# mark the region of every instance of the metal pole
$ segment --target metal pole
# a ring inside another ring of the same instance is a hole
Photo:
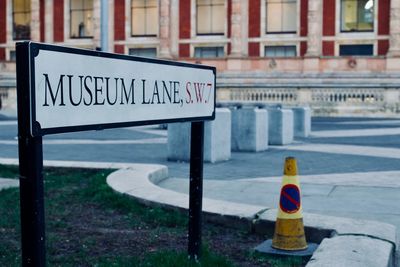
[[[19,135],[19,147],[20,193],[21,230],[22,258],[22,266],[45,266],[45,234],[43,180],[42,171],[43,167],[42,150],[42,137],[33,138]]]
[[[21,236],[22,266],[45,266],[45,231],[44,208],[43,179],[43,164],[42,137],[32,137],[30,133],[30,100],[29,93],[30,87],[29,50],[28,43],[17,43],[17,86],[18,108],[18,126],[20,189]]]
[[[188,250],[189,258],[197,261],[201,255],[202,215],[202,204],[203,170],[204,139],[204,122],[193,122],[191,125],[191,135],[190,170],[190,184],[189,207],[189,237]]]
[[[100,15],[101,25],[101,50],[105,52],[108,52],[108,1],[106,0],[101,0],[101,17]]]

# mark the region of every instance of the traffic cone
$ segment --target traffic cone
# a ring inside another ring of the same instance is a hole
[[[303,250],[307,249],[307,243],[305,237],[301,201],[301,194],[298,175],[297,174],[297,165],[295,157],[289,157],[285,159],[284,172],[280,196],[279,204],[274,236],[272,242],[272,247],[277,249],[290,251]]]

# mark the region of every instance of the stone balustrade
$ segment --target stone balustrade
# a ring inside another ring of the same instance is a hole
[[[232,102],[237,103],[264,103],[273,104],[277,103],[287,105],[302,105],[306,104],[310,106],[314,115],[333,115],[386,113],[396,113],[400,112],[400,91],[396,89],[374,88],[256,88],[252,89],[232,88],[220,88],[217,92],[217,100],[226,103]]]

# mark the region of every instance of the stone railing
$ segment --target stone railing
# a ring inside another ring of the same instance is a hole
[[[247,89],[235,88],[228,91],[229,99],[224,99],[222,100],[239,101],[251,101],[273,103],[277,102],[290,103],[296,103],[298,98],[297,90],[287,89],[273,89],[269,88],[260,90],[261,89]],[[222,90],[218,92],[219,98],[223,98],[219,95],[223,94]]]
[[[385,100],[384,94],[386,90],[381,88],[367,89],[361,89],[313,89],[311,96],[311,103],[329,103],[355,105],[383,105]]]
[[[400,75],[394,74],[371,73],[353,74],[344,73],[326,74],[287,74],[280,73],[270,74],[268,73],[264,74],[258,73],[250,75],[241,73],[234,73],[228,74],[220,74],[217,80],[217,101],[222,102],[260,102],[274,104],[299,105],[308,105],[312,108],[314,115],[381,114],[395,114],[400,113]]]
[[[221,88],[217,90],[217,101],[222,102],[241,102],[245,103],[254,102],[261,102],[273,104],[298,105],[309,105],[312,109],[315,115],[331,115],[362,114],[395,113],[400,113],[400,90],[395,89],[375,88],[257,88],[253,89],[231,88]]]

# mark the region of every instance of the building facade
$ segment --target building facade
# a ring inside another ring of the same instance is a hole
[[[251,101],[296,104],[309,104],[320,112],[367,110],[374,112],[397,112],[399,108],[400,68],[400,0],[108,0],[108,46],[110,52],[185,61],[216,66],[218,71],[217,88],[217,101]],[[15,73],[15,41],[30,40],[91,49],[100,48],[100,0],[0,0],[0,68],[3,78],[0,87],[12,87],[12,79],[5,73]],[[10,90],[6,93],[0,89],[3,99],[10,98]]]

